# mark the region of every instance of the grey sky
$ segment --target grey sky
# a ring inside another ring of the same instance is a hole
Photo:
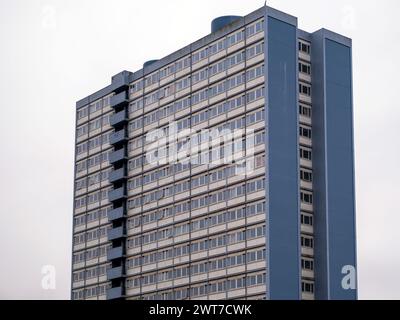
[[[70,272],[75,101],[109,84],[111,76],[123,70],[137,71],[145,60],[162,57],[209,33],[211,20],[216,16],[230,14],[244,15],[262,6],[264,0],[172,0],[166,1],[100,0],[0,0],[0,83],[2,120],[0,126],[1,146],[0,169],[0,238],[0,298],[51,299],[69,299]],[[400,27],[397,20],[400,4],[397,0],[368,1],[350,0],[325,1],[317,0],[268,0],[270,6],[298,17],[300,28],[310,32],[323,27],[353,37],[355,122],[359,295],[361,299],[400,298],[400,234],[399,230],[400,218],[400,168],[400,107],[396,96],[400,91],[400,82],[396,75],[400,72]],[[42,265],[55,265],[56,273],[56,290],[43,290],[41,286],[41,269]]]

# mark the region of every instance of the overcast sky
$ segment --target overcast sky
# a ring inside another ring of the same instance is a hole
[[[72,216],[75,102],[110,83],[110,77],[123,70],[135,71],[141,68],[144,61],[164,56],[208,34],[211,20],[220,15],[244,15],[262,6],[264,0],[172,0],[166,1],[100,0],[0,0],[0,90],[1,96],[0,155],[0,299],[69,299]],[[400,298],[400,169],[400,107],[399,103],[400,29],[398,22],[399,0],[364,1],[356,0],[268,0],[270,6],[298,17],[300,28],[312,32],[324,27],[353,38],[355,123],[359,298],[364,299]],[[43,290],[41,268],[45,265],[54,265],[56,272],[56,289]]]

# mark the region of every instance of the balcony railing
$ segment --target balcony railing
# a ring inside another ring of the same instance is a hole
[[[110,137],[110,144],[113,145],[117,145],[121,143],[122,143],[127,140],[126,132],[125,129],[124,129],[117,131],[111,134]]]
[[[113,288],[109,288],[107,291],[107,300],[109,300],[118,299],[123,297],[123,288],[121,287],[115,287]]]
[[[123,251],[123,247],[121,246],[119,247],[111,248],[107,253],[107,260],[110,261],[117,259],[119,259],[123,257],[124,256]]]
[[[121,207],[108,211],[108,217],[109,221],[112,221],[120,219],[124,217],[125,215],[125,211],[124,207],[121,206]]]
[[[109,156],[109,160],[110,164],[117,164],[117,163],[126,159],[127,159],[125,149],[125,147],[124,147],[120,149],[112,152],[111,153]]]
[[[109,229],[107,234],[108,236],[108,240],[110,241],[118,239],[125,237],[125,233],[123,228],[122,226],[120,227]]]
[[[125,91],[121,92],[121,93],[111,96],[110,103],[111,107],[115,108],[116,107],[125,104],[129,103],[128,102],[128,100],[127,95]]]
[[[111,280],[123,277],[123,270],[122,266],[117,267],[113,268],[107,270],[107,280]]]
[[[127,197],[126,196],[125,188],[123,187],[116,189],[110,191],[108,195],[108,198],[110,202],[121,200],[122,200]]]
[[[121,125],[127,122],[128,118],[127,117],[126,112],[127,111],[123,110],[119,112],[111,115],[110,120],[110,125],[114,127]]]
[[[110,183],[113,183],[124,179],[125,177],[126,179],[125,168],[126,167],[122,167],[122,168],[115,170],[111,171],[109,174],[108,178]]]

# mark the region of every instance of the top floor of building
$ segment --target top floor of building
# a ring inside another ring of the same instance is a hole
[[[296,27],[298,37],[299,57],[307,60],[311,60],[311,44],[315,35],[322,35],[347,46],[351,47],[351,39],[325,29],[320,30],[314,33],[309,33],[297,28],[297,18],[267,6],[264,6],[243,17],[233,16],[220,17],[213,20],[211,33],[204,37],[159,60],[152,60],[145,62],[142,69],[132,72],[125,70],[111,77],[111,84],[96,92],[76,102],[77,111],[84,115],[95,111],[104,104],[104,99],[108,104],[111,94],[121,88],[129,86],[131,98],[147,93],[187,74],[191,74],[205,66],[209,66],[214,63],[217,68],[220,59],[231,55],[244,46],[249,45],[258,41],[264,44],[266,32],[266,18],[268,17],[280,20]]]

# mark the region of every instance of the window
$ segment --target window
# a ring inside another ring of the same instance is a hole
[[[79,109],[77,112],[77,117],[79,121],[81,119],[88,116],[88,107],[86,107]]]
[[[302,292],[307,293],[314,293],[314,283],[310,282],[302,282]]]
[[[199,51],[198,51],[192,55],[192,64],[194,64],[204,59],[208,56],[208,47],[207,47],[203,49]]]
[[[168,76],[173,73],[174,73],[174,69],[175,65],[173,64],[170,65],[164,68],[159,71],[159,78],[161,79]]]
[[[190,57],[187,57],[180,60],[175,63],[175,72],[178,72],[190,66]]]
[[[314,261],[311,259],[302,258],[301,261],[302,270],[303,269],[312,271],[313,269],[314,271]]]
[[[311,162],[312,158],[312,153],[311,149],[306,148],[302,147],[300,149],[300,157],[301,159],[310,160]]]
[[[264,95],[264,87],[260,88],[258,88],[253,91],[247,93],[246,96],[246,102],[249,103],[253,102],[254,101],[263,97]]]
[[[208,110],[206,110],[199,113],[192,115],[191,122],[191,126],[197,125],[197,124],[208,120],[208,116],[209,114]]]
[[[228,69],[244,61],[245,59],[245,51],[241,51],[241,52],[228,56],[226,60],[225,59],[225,64],[226,64],[225,68]]]
[[[307,128],[303,126],[299,126],[299,132],[300,136],[311,139],[312,138],[311,129],[312,128]]]
[[[227,41],[228,47],[233,45],[243,40],[244,38],[244,30],[240,30],[240,31],[227,37]]]
[[[103,219],[107,217],[107,212],[112,209],[110,208],[112,207],[106,207],[108,208],[103,208],[93,211],[89,212],[89,213],[78,216],[74,218],[74,227],[80,226],[91,222],[96,221],[99,219]]]
[[[139,80],[138,82],[131,84],[130,83],[129,90],[130,94],[132,94],[136,92],[141,91],[143,88],[143,80]]]
[[[246,58],[249,59],[253,58],[253,57],[262,53],[263,53],[264,49],[264,42],[261,42],[246,49]]]
[[[176,92],[180,91],[188,87],[189,87],[190,83],[190,77],[187,77],[182,79],[177,82],[176,82],[175,86]]]
[[[300,176],[301,180],[308,182],[312,182],[312,172],[311,170],[301,169],[300,172]]]
[[[157,72],[154,73],[148,76],[144,79],[145,85],[146,86],[151,86],[153,84],[157,83],[159,79],[159,73]]]
[[[301,62],[300,61],[298,65],[299,67],[299,72],[304,73],[308,75],[311,75],[311,65],[307,63]]]
[[[264,65],[260,65],[260,66],[250,69],[246,72],[246,81],[249,81],[258,77],[262,76],[264,73]]]
[[[263,30],[263,26],[264,20],[260,20],[262,21],[259,21],[246,27],[246,37],[249,37]]]
[[[210,54],[214,54],[226,48],[226,39],[223,39],[215,43],[210,46]]]
[[[193,105],[205,100],[208,98],[208,89],[205,89],[192,95],[191,100],[192,98],[192,103]]]
[[[226,68],[226,62],[227,61],[223,60],[219,62],[210,66],[209,69],[209,76],[212,76],[225,70]]]
[[[304,105],[300,104],[299,107],[299,114],[303,116],[308,117],[310,118],[311,116],[311,107]]]
[[[92,103],[89,105],[89,112],[92,113],[96,112],[102,109],[102,100],[99,100],[99,101]]]
[[[192,80],[193,84],[197,83],[204,80],[208,78],[208,68],[206,68],[194,73],[193,72]]]
[[[310,236],[301,236],[301,246],[304,247],[313,248],[313,238]]]
[[[264,167],[265,165],[265,156],[264,154],[262,155],[256,156],[255,159],[255,168],[257,168]]]
[[[309,214],[305,213],[302,213],[301,216],[301,224],[311,226],[313,225],[313,216]]]
[[[313,202],[313,196],[311,192],[306,191],[302,191],[300,192],[301,202],[309,204],[312,204]]]
[[[300,83],[299,86],[299,93],[302,94],[306,95],[307,96],[311,96],[311,86],[309,85]]]
[[[300,41],[298,43],[298,47],[299,51],[304,52],[302,53],[310,54],[310,45],[304,42]]]
[[[143,99],[140,99],[130,102],[128,110],[130,114],[137,111],[143,108],[144,102],[144,100]]]
[[[86,124],[84,125],[83,125],[77,128],[77,136],[80,137],[86,134],[87,134],[88,130],[88,125]]]
[[[76,191],[78,191],[84,188],[86,188],[87,184],[87,179],[85,178],[81,179],[76,181]]]

